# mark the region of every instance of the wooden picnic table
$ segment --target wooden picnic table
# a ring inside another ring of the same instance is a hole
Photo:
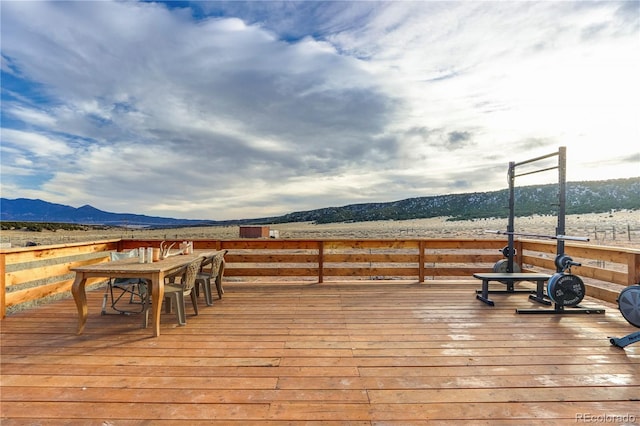
[[[146,280],[151,283],[151,307],[153,319],[153,337],[160,336],[160,318],[162,301],[164,296],[164,282],[166,277],[171,275],[200,257],[214,256],[218,251],[211,251],[195,250],[193,254],[186,254],[176,255],[151,263],[140,263],[137,257],[71,268],[76,274],[72,289],[72,293],[79,313],[77,334],[82,334],[88,315],[88,310],[85,286],[88,278],[98,277],[117,278],[138,278]],[[149,310],[144,308],[143,317],[143,326],[147,327]]]

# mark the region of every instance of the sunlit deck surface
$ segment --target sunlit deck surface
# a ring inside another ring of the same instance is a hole
[[[605,315],[518,315],[514,309],[536,307],[524,294],[492,295],[497,305],[493,308],[474,299],[480,281],[435,281],[422,284],[406,281],[370,281],[339,283],[227,283],[224,298],[207,308],[200,298],[200,316],[189,316],[186,327],[177,326],[174,315],[162,314],[161,337],[153,338],[149,329],[142,329],[140,316],[100,315],[102,290],[89,293],[89,318],[83,335],[76,336],[77,310],[71,298],[11,315],[2,321],[2,359],[1,420],[2,426],[18,424],[253,424],[351,424],[374,425],[444,424],[577,424],[607,418],[610,424],[640,423],[640,344],[628,346],[625,350],[611,346],[607,336],[619,337],[638,330],[626,322],[615,306],[586,298],[582,306],[606,307]]]

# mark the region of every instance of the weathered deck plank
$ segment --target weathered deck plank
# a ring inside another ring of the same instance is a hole
[[[448,282],[425,283],[387,282],[303,284],[228,283],[224,299],[209,307],[201,306],[199,317],[189,316],[187,327],[177,327],[173,315],[162,315],[162,336],[153,338],[140,328],[139,316],[100,315],[101,292],[89,294],[89,318],[83,335],[75,336],[77,314],[72,300],[65,300],[10,316],[2,321],[0,420],[3,425],[26,424],[217,424],[283,423],[389,425],[466,423],[481,424],[512,424],[517,423],[574,424],[583,416],[607,415],[615,423],[640,423],[640,345],[630,346],[624,351],[609,344],[607,336],[619,336],[635,331],[610,304],[605,315],[517,315],[514,308],[532,306],[524,295],[495,295],[496,307],[488,307],[474,299],[475,283]],[[586,304],[603,306],[591,299]]]

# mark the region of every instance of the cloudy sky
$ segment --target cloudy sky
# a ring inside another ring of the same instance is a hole
[[[366,202],[385,202],[413,197],[504,189],[509,161],[523,161],[567,147],[567,180],[606,180],[640,175],[640,2],[530,2],[364,2],[134,2],[50,2],[0,1],[2,68],[1,191],[4,198],[37,198],[78,207],[87,204],[104,210],[158,216],[217,220],[262,217],[304,210]],[[519,185],[557,182],[557,172],[551,171],[518,178]]]

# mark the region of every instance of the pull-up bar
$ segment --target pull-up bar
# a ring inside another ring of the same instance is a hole
[[[560,164],[563,160],[560,160],[558,165],[551,167],[536,170],[519,174],[515,174],[515,167],[539,161],[547,158],[564,155],[563,152],[565,148],[561,147],[558,152],[548,154],[531,159],[519,162],[511,162],[509,165],[509,174],[511,178],[528,175],[541,172],[552,170],[560,168]]]
[[[562,146],[559,151],[534,158],[516,163],[513,163],[513,166],[518,166],[538,161],[544,159],[552,157],[557,156],[559,155],[561,150],[562,150]]]

